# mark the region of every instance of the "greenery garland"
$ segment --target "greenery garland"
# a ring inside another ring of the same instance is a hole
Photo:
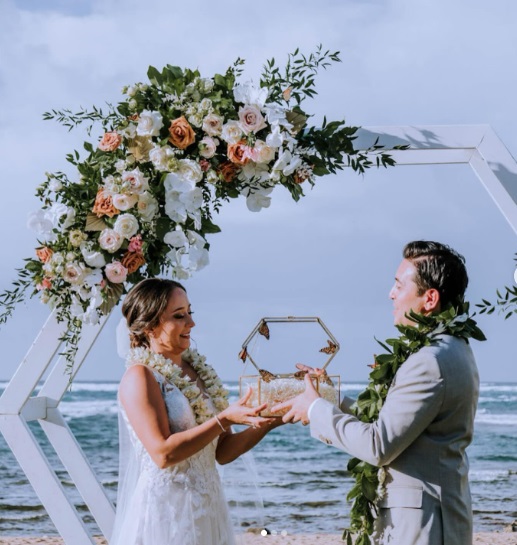
[[[355,414],[360,421],[367,423],[375,422],[378,418],[387,396],[390,387],[399,368],[410,356],[426,346],[430,345],[437,336],[446,334],[467,340],[471,338],[481,341],[487,339],[468,313],[469,307],[468,303],[463,303],[455,307],[451,305],[438,314],[424,316],[411,311],[407,316],[417,325],[396,325],[401,334],[398,338],[387,339],[384,343],[377,341],[388,353],[376,355],[368,386],[359,396],[353,408]],[[353,545],[352,535],[356,535],[355,545],[371,545],[370,535],[373,533],[377,504],[381,494],[385,475],[384,470],[354,457],[350,459],[347,468],[353,475],[355,482],[346,499],[353,502],[350,514],[350,527],[344,530],[343,537],[348,545]]]

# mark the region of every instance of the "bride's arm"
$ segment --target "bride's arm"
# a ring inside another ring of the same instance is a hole
[[[259,428],[249,428],[237,433],[233,433],[231,429],[220,436],[216,452],[216,459],[219,464],[223,465],[233,461],[256,445],[271,430],[283,424],[282,418],[267,418],[268,422]]]
[[[222,428],[214,417],[205,422],[188,430],[171,434],[165,405],[160,388],[151,370],[141,365],[133,365],[125,374],[121,381],[119,391],[120,399],[132,427],[145,448],[158,467],[165,468],[180,462],[197,453],[222,433]],[[262,407],[255,409],[248,408],[241,401],[231,405],[220,414],[220,418],[229,423],[240,423],[250,425],[262,425],[268,420],[257,416]]]

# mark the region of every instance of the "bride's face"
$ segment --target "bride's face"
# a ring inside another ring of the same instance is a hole
[[[160,319],[160,324],[153,330],[151,340],[151,347],[153,351],[163,353],[168,352],[179,355],[190,347],[190,333],[195,324],[192,318],[192,313],[191,306],[186,293],[182,288],[175,288],[171,295],[167,306]]]

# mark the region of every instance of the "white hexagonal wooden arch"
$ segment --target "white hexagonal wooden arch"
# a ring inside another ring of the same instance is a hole
[[[67,497],[57,476],[26,422],[37,419],[104,535],[109,539],[112,531],[115,509],[60,412],[58,406],[69,385],[69,377],[65,373],[65,361],[61,356],[54,365],[36,396],[30,396],[52,362],[60,347],[59,339],[64,330],[64,323],[58,324],[53,311],[0,398],[0,430],[62,537],[67,545],[91,545],[95,543],[74,506]],[[427,126],[365,127],[360,130],[355,148],[366,149],[378,137],[387,150],[397,144],[409,144],[411,149],[403,151],[392,150],[392,154],[398,165],[469,164],[517,235],[517,163],[489,125],[470,126]],[[74,377],[108,318],[104,318],[97,327],[85,327],[73,370]]]

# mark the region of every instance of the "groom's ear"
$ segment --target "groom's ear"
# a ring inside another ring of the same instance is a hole
[[[426,290],[424,297],[424,303],[423,308],[426,313],[432,313],[440,310],[441,306],[440,295],[439,291],[433,288]]]

